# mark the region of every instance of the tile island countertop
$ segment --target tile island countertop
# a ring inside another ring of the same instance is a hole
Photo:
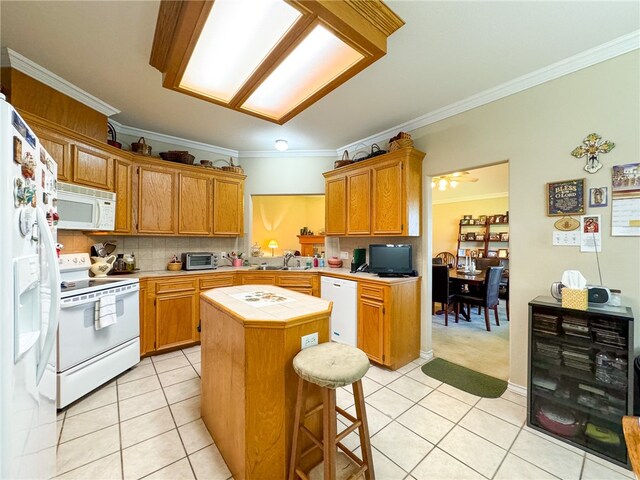
[[[202,301],[213,305],[229,314],[238,321],[246,325],[253,323],[262,325],[271,324],[291,325],[301,321],[305,321],[309,316],[320,315],[330,315],[332,307],[332,302],[326,300],[279,287],[268,285],[241,285],[230,287],[215,288],[201,293],[200,297]]]

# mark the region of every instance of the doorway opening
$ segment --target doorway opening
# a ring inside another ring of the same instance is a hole
[[[432,315],[432,346],[434,356],[488,375],[505,380],[509,379],[509,323],[507,314],[509,258],[509,193],[508,188],[509,166],[505,163],[474,169],[459,175],[452,174],[435,177],[432,189],[432,249],[434,258],[444,258],[444,263],[450,266],[448,287],[450,295],[458,294],[449,305],[448,326],[445,325],[444,305],[434,301]],[[486,284],[482,281],[488,265],[502,267],[499,292],[500,298],[496,313],[488,308],[488,317],[491,330],[487,330],[484,308],[461,303],[461,314],[455,323],[456,300],[469,297],[486,298]],[[436,277],[434,271],[432,290],[433,298],[442,297],[441,274]],[[495,324],[497,314],[499,325]]]

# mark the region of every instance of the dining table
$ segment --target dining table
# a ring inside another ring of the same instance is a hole
[[[449,280],[453,283],[455,291],[462,293],[468,291],[468,285],[474,285],[480,287],[484,286],[485,280],[486,270],[477,270],[474,272],[465,272],[461,270],[451,269],[449,273]],[[463,317],[468,321],[470,321],[470,309],[466,312],[463,305],[461,311]]]

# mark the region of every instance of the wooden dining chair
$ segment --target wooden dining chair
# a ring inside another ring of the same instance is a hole
[[[496,267],[500,266],[500,259],[496,258],[478,258],[476,261],[476,269],[485,272],[488,267]],[[475,286],[469,286],[470,290],[475,293],[479,293],[483,290]],[[478,310],[478,314],[482,313],[481,312],[481,308],[479,305]]]
[[[456,260],[456,258],[452,253],[444,251],[446,252],[441,252],[435,255],[436,258],[442,258],[444,264],[449,266],[450,268],[455,266]]]
[[[451,292],[449,282],[449,269],[447,265],[432,265],[432,302],[435,303],[437,302],[441,304],[444,311],[445,319],[445,326],[448,326],[448,319],[449,307],[453,304],[453,300],[455,295]],[[456,316],[456,323],[458,322],[458,318]]]
[[[470,292],[467,294],[456,294],[453,300],[456,304],[456,323],[458,321],[460,310],[460,304],[465,304],[483,307],[486,326],[487,331],[491,331],[488,309],[494,310],[496,326],[499,326],[499,317],[497,309],[499,302],[498,296],[501,277],[502,277],[503,267],[488,267],[485,277],[484,288],[479,292]]]

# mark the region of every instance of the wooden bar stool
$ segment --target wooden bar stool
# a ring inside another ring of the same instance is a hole
[[[293,366],[299,377],[289,473],[289,480],[299,478],[307,480],[309,473],[302,470],[299,465],[300,459],[319,448],[323,451],[324,480],[336,480],[336,468],[337,448],[343,451],[358,467],[349,473],[351,478],[363,477],[367,480],[375,480],[372,456],[361,379],[370,367],[369,361],[365,353],[354,347],[337,343],[324,343],[303,350],[294,357]],[[336,388],[353,384],[356,413],[354,417],[336,405]],[[308,411],[304,411],[306,386],[309,382],[322,387],[322,403]],[[322,411],[323,421],[323,439],[318,438],[304,425],[305,419],[318,411]],[[362,455],[362,460],[341,443],[344,438],[358,428]],[[342,433],[337,433],[336,411],[352,423]],[[307,435],[314,444],[305,451],[301,452],[301,433]]]

